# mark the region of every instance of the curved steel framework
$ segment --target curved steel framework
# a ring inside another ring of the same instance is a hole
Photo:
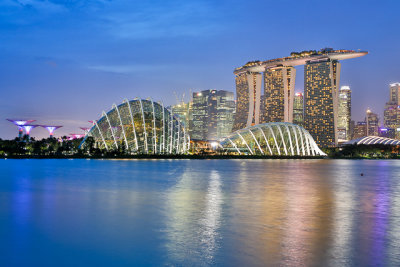
[[[374,136],[367,136],[349,141],[343,144],[344,145],[355,145],[353,144],[361,145],[359,144],[368,145],[380,144],[387,145],[400,145],[400,140],[397,140],[389,138]]]
[[[221,141],[220,146],[228,152],[232,152],[240,154],[284,156],[325,156],[326,154],[319,149],[309,132],[302,127],[291,123],[279,122],[268,123],[260,124],[242,129],[235,132]]]
[[[137,154],[183,154],[187,153],[190,147],[190,138],[185,129],[176,117],[167,109],[163,105],[150,100],[136,99],[129,101],[126,98],[121,105],[112,105],[112,109],[107,112],[103,111],[102,116],[99,120],[94,121],[94,125],[87,134],[81,144],[81,148],[85,146],[87,137],[94,137],[96,147],[107,150],[122,149],[128,153]]]

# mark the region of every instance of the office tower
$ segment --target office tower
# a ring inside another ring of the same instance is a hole
[[[349,86],[342,86],[339,91],[338,108],[338,121],[337,125],[338,137],[338,142],[342,142],[347,141],[351,139],[350,132],[351,110],[351,91]]]
[[[390,101],[385,104],[384,113],[384,129],[386,129],[387,130],[381,133],[387,135],[391,138],[399,138],[400,122],[400,83],[393,83],[389,85],[389,89],[390,93],[389,100]]]
[[[388,102],[392,102],[397,104],[400,105],[400,83],[393,83],[389,85],[390,91],[390,101]]]
[[[367,136],[378,136],[379,122],[378,115],[372,112],[368,109],[366,112],[366,116],[367,132],[366,131]]]
[[[179,103],[179,104],[171,106],[171,110],[174,115],[180,120],[182,124],[184,124],[186,130],[190,131],[189,127],[190,113],[190,102],[186,103],[183,102],[183,101]]]
[[[400,111],[399,107],[396,103],[392,102],[387,102],[384,109],[384,127],[387,128],[397,129],[399,126],[399,119]]]
[[[236,113],[235,120],[233,128],[234,131],[253,125],[260,123],[260,114],[262,74],[257,72],[245,72],[236,75],[236,90],[237,98]]]
[[[381,137],[392,138],[392,139],[396,137],[396,129],[391,128],[387,128],[383,127],[381,129],[380,127],[378,133],[379,137]]]
[[[304,115],[304,99],[303,94],[299,92],[300,93],[295,93],[293,108],[293,122],[294,124],[303,125]]]
[[[350,130],[348,138],[350,140],[354,139],[354,132],[355,126],[355,122],[356,121],[352,120],[350,122]]]
[[[356,122],[358,123],[354,125],[354,129],[352,139],[356,139],[367,136],[367,123],[364,121],[360,121],[362,122]]]
[[[318,145],[323,147],[334,146],[337,144],[338,140],[337,130],[338,98],[338,87],[340,79],[340,65],[337,61],[325,60],[327,61],[310,62],[305,65],[305,76],[304,80],[305,84],[304,101],[304,128],[309,131]]]
[[[198,140],[217,140],[230,134],[232,129],[234,118],[235,105],[234,100],[234,93],[222,90],[204,90],[204,91],[193,93],[193,103],[192,114],[193,118],[191,122],[191,139]]]
[[[293,122],[293,111],[294,91],[294,87],[296,72],[295,68],[291,67],[281,66],[277,67],[267,68],[264,73],[264,98],[265,108],[264,113],[264,123],[269,122]]]

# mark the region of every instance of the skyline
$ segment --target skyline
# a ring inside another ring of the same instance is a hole
[[[88,120],[97,119],[103,110],[110,110],[112,103],[120,103],[124,98],[151,97],[155,101],[163,101],[166,106],[177,103],[172,92],[189,95],[189,90],[198,91],[213,89],[235,92],[235,84],[233,70],[249,61],[283,57],[294,51],[317,50],[327,47],[370,51],[368,56],[355,60],[347,60],[342,66],[340,86],[349,85],[352,90],[352,118],[356,121],[363,121],[367,107],[378,114],[382,124],[384,106],[389,96],[389,83],[400,82],[400,75],[396,68],[396,63],[400,58],[396,45],[400,37],[395,35],[397,2],[376,3],[363,1],[352,3],[337,1],[333,4],[322,4],[315,1],[299,4],[294,1],[274,2],[255,2],[252,8],[238,1],[224,1],[217,3],[209,1],[174,1],[167,3],[160,1],[127,4],[120,1],[91,1],[81,4],[77,1],[45,1],[33,0],[17,1],[5,0],[0,5],[0,88],[3,96],[0,103],[0,138],[14,138],[18,131],[5,119],[35,119],[40,124],[64,125],[56,132],[56,136],[80,132],[79,127],[89,127]],[[297,75],[295,92],[302,92],[304,84],[302,75]],[[44,129],[35,129],[31,136],[46,137],[49,133]],[[338,14],[336,19],[326,21],[326,11],[329,7],[329,13]],[[306,13],[311,5],[313,9],[313,17]],[[285,10],[285,20],[281,16],[279,10]],[[296,67],[297,71],[303,72],[303,68]]]

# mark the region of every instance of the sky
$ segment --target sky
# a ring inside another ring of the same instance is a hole
[[[114,103],[119,104],[126,98],[150,98],[168,105],[177,103],[174,91],[180,98],[184,93],[187,99],[190,92],[209,89],[236,91],[233,69],[253,60],[264,60],[287,56],[293,51],[316,50],[327,47],[368,51],[368,56],[342,61],[341,85],[349,85],[352,90],[352,118],[357,121],[364,119],[365,110],[369,108],[383,119],[383,108],[389,97],[388,84],[400,81],[400,28],[399,17],[400,1],[341,1],[255,0],[251,1],[197,0],[148,0],[142,1],[119,0],[0,0],[0,139],[14,138],[17,134],[17,128],[5,119],[36,119],[38,124],[57,125],[65,126],[56,131],[56,136],[81,133],[80,127],[90,127],[88,120],[99,119],[103,110],[108,111]],[[295,90],[303,91],[303,69],[298,67]],[[30,135],[40,138],[47,135],[46,129],[36,128]]]

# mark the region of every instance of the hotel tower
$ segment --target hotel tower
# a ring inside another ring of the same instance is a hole
[[[264,61],[253,61],[233,70],[236,78],[237,105],[235,121],[233,131],[261,123],[274,122],[293,122],[293,111],[294,91],[296,72],[295,66],[304,65],[304,126],[313,137],[318,145],[324,147],[338,145],[338,112],[340,73],[341,65],[338,61],[363,56],[369,52],[346,50],[334,50],[330,48],[326,48],[319,51],[292,52],[289,57],[275,59]],[[264,87],[264,94],[262,94],[262,83]]]

